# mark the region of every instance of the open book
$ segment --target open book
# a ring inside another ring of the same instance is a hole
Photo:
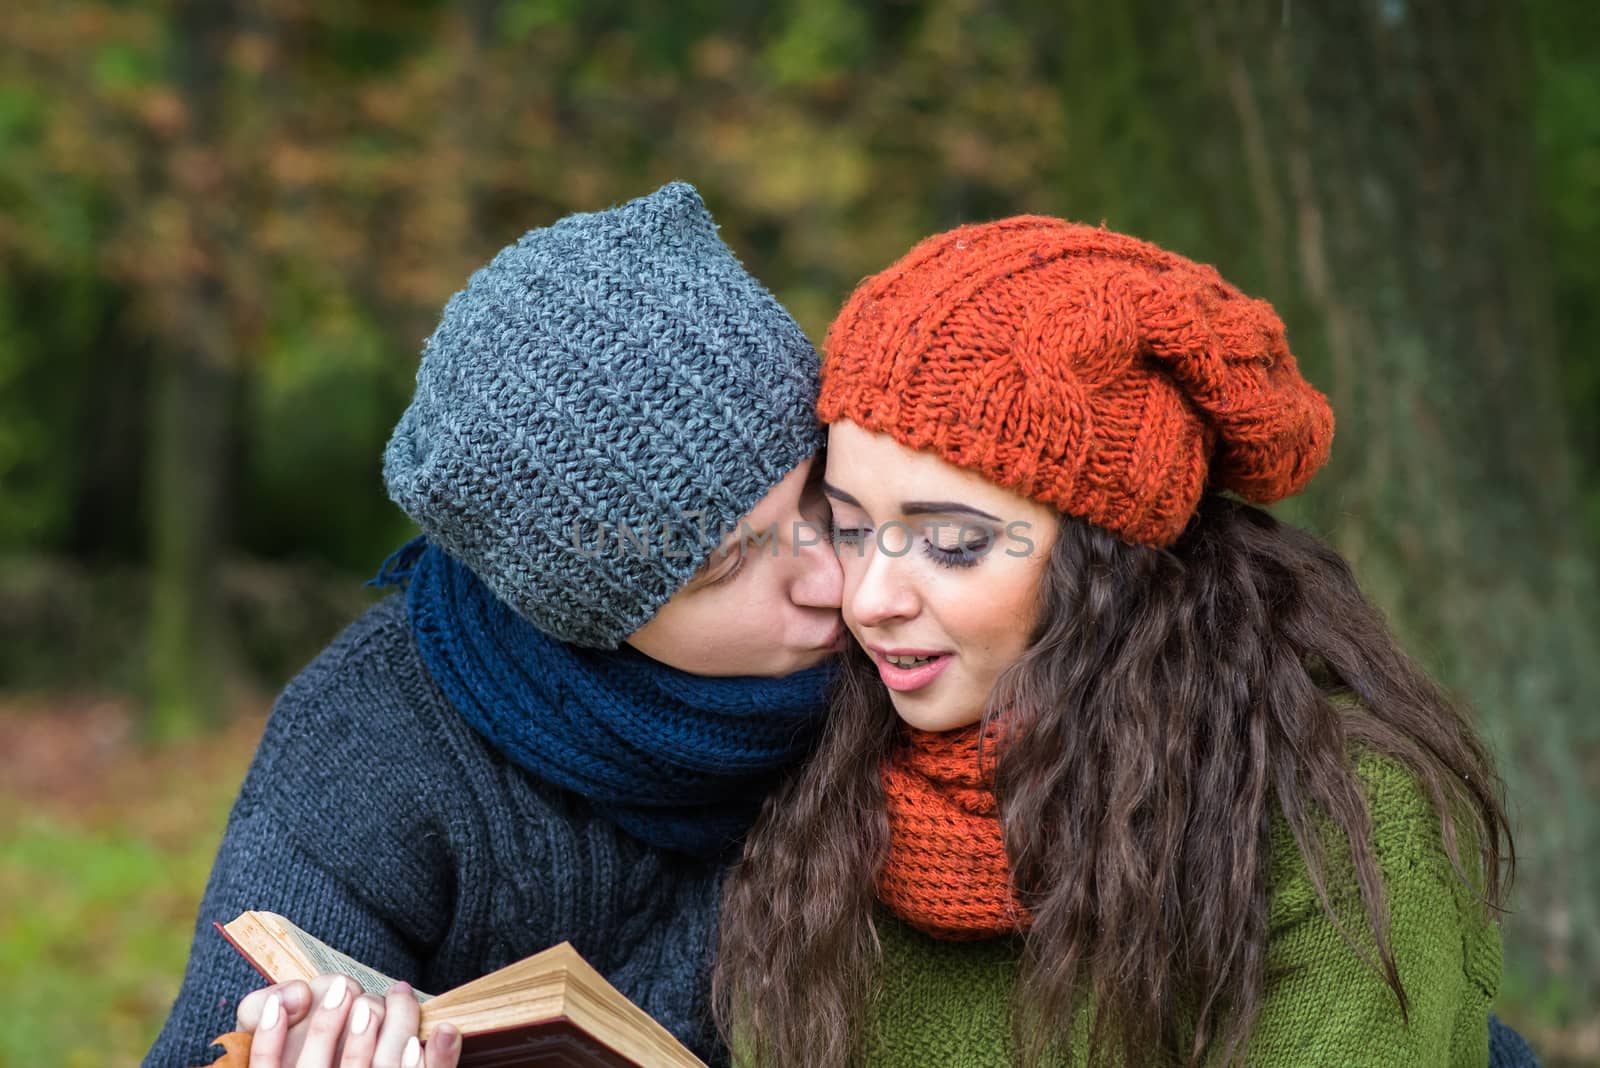
[[[704,1064],[663,1027],[609,984],[570,944],[565,942],[439,995],[421,994],[419,1037],[426,1041],[438,1024],[449,1022],[464,1036],[460,1068],[512,1068],[518,1066],[629,1068],[705,1068]],[[308,981],[318,974],[345,974],[370,993],[381,996],[394,980],[331,948],[275,913],[249,910],[218,929],[269,982]]]

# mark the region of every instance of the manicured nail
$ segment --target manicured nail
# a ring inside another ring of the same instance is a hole
[[[338,1008],[344,1000],[347,985],[342,978],[336,978],[325,994],[322,1004],[323,1010],[332,1010]]]
[[[404,1049],[402,1063],[404,1068],[419,1068],[422,1062],[421,1044],[414,1034],[408,1040]]]
[[[354,1035],[359,1035],[364,1033],[371,1021],[372,1014],[369,1003],[364,999],[358,999],[353,1010],[350,1025],[350,1032]]]
[[[263,1010],[259,1025],[259,1030],[270,1031],[276,1028],[282,1017],[282,1009],[280,996],[276,993],[270,996]]]

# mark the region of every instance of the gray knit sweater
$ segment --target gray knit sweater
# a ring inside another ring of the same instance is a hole
[[[707,1060],[720,1061],[707,1003],[720,871],[716,865],[660,851],[632,839],[590,812],[582,800],[534,779],[495,751],[462,720],[432,683],[417,652],[400,595],[389,597],[356,621],[285,689],[276,706],[234,807],[200,908],[186,978],[164,1029],[144,1062],[150,1068],[188,1068],[212,1062],[211,1038],[233,1029],[237,1001],[264,982],[211,926],[248,909],[272,910],[376,969],[436,994],[567,939],[620,990]]]

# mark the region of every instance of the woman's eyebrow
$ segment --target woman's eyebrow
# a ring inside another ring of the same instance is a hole
[[[908,516],[916,516],[934,514],[965,514],[989,520],[998,523],[1002,521],[999,517],[964,504],[945,501],[908,501],[901,506],[901,514]],[[841,502],[859,508],[863,507],[854,497],[841,489],[824,480],[822,486],[824,494]]]
[[[990,520],[997,523],[1001,522],[999,517],[964,504],[944,501],[909,501],[902,504],[901,515],[914,516],[932,514],[966,514]]]

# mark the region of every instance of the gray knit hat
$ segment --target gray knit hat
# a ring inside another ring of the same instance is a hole
[[[693,186],[678,182],[609,211],[571,215],[506,247],[452,298],[424,348],[415,395],[384,451],[384,477],[390,496],[436,544],[470,568],[503,600],[542,631],[577,644],[612,649],[642,624],[707,561],[719,541],[771,488],[823,444],[823,431],[814,414],[819,359],[795,320],[736,260]]]

